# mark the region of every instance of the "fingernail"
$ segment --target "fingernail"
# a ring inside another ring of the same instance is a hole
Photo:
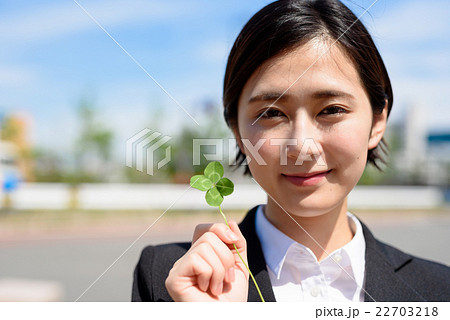
[[[219,283],[216,288],[217,294],[218,295],[222,294],[223,287],[223,283]]]
[[[231,231],[233,230],[228,229],[227,228],[226,233],[227,236],[230,240],[235,241],[239,240],[238,236],[233,232]]]

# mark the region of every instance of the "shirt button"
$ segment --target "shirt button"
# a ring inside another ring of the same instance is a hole
[[[337,263],[341,262],[342,258],[343,257],[339,254],[335,254],[333,258],[333,260]]]
[[[318,287],[314,287],[310,292],[311,296],[316,297],[320,294],[320,289]]]

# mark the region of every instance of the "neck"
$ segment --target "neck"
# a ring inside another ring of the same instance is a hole
[[[350,242],[353,237],[353,232],[347,216],[347,201],[346,199],[338,206],[329,211],[319,215],[310,217],[302,217],[300,213],[296,213],[287,212],[273,201],[269,198],[264,211],[266,217],[275,227],[295,241],[304,245],[312,250],[319,262],[328,256],[328,254]]]

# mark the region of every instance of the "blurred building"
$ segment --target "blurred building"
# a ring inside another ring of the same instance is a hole
[[[29,134],[31,121],[30,115],[21,113],[19,114],[5,115],[0,117],[1,126],[0,133],[1,140],[0,155],[4,173],[6,168],[15,168],[20,174],[21,180],[33,181],[33,165],[32,150],[29,138]]]
[[[448,189],[450,188],[450,129],[446,131],[434,132],[427,135],[428,155],[427,168],[428,170],[427,179],[428,184],[444,186]]]
[[[404,123],[400,126],[401,130],[402,142],[401,150],[395,160],[397,168],[401,171],[401,176],[406,177],[407,183],[433,185],[449,188],[450,184],[450,129],[437,132],[428,130],[427,123],[426,110],[423,105],[417,104],[409,108],[404,118]]]

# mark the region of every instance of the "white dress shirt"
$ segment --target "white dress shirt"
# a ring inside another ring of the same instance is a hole
[[[354,233],[352,240],[341,248],[334,251],[319,263],[313,252],[307,247],[295,241],[273,226],[266,218],[261,204],[257,210],[255,223],[256,229],[262,248],[275,297],[277,301],[313,301],[317,302],[330,301],[360,302],[364,301],[364,291],[362,290],[364,283],[365,259],[365,242],[360,222],[353,214],[346,212]]]

